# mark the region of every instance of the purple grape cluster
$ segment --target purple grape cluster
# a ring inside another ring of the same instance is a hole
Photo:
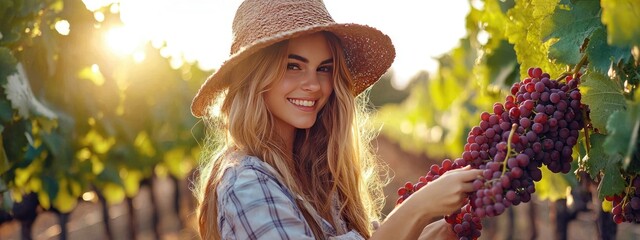
[[[512,86],[511,95],[507,96],[504,104],[496,102],[493,106],[493,113],[485,112],[480,114],[481,122],[471,129],[461,157],[452,162],[447,159],[447,167],[443,161],[442,167],[434,165],[423,179],[416,184],[407,183],[405,187],[399,190],[398,204],[415,191],[449,170],[469,165],[476,169],[483,169],[483,177],[473,181],[475,191],[469,196],[469,203],[463,207],[463,210],[446,217],[460,239],[478,239],[481,225],[474,220],[487,216],[492,217],[502,214],[508,207],[530,201],[535,189],[534,182],[541,180],[542,176],[541,168],[544,164],[550,171],[567,173],[571,170],[572,150],[578,139],[580,130],[584,127],[583,112],[580,93],[578,87],[580,75],[565,77],[566,83],[550,79],[549,73],[545,73],[539,68],[529,68],[528,77]]]
[[[612,212],[614,222],[618,224],[625,222],[636,223],[640,223],[640,177],[635,176],[630,183],[631,187],[627,189],[624,193],[620,195],[610,196],[605,197],[606,200],[611,201],[613,205]]]
[[[471,204],[467,204],[459,210],[450,215],[444,217],[445,221],[450,224],[453,228],[454,232],[460,240],[475,239],[479,238],[481,235],[482,226],[481,223],[481,218],[474,214]]]

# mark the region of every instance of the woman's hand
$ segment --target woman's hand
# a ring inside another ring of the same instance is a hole
[[[434,222],[426,226],[421,233],[418,239],[420,240],[443,239],[457,239],[456,235],[452,229],[450,224],[449,224],[443,219]]]
[[[421,213],[426,213],[426,217],[437,217],[451,214],[463,206],[468,198],[468,193],[474,190],[472,182],[482,174],[482,170],[467,167],[448,171],[437,179],[429,183],[413,194],[402,204],[407,206],[406,202],[413,202],[411,205],[421,211]]]
[[[419,235],[421,239],[446,239],[443,237],[431,237],[434,236],[450,236],[446,233],[453,234],[452,230],[448,224],[443,220],[435,222],[435,225],[429,225],[431,220],[434,218],[450,214],[461,208],[466,202],[468,193],[474,191],[472,183],[475,179],[481,175],[482,170],[467,167],[449,171],[411,195],[392,211],[379,228],[370,239],[416,239]]]

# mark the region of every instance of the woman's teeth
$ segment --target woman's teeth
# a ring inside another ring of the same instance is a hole
[[[310,107],[314,106],[316,101],[307,100],[289,99],[288,99],[290,102],[296,105],[308,107]]]

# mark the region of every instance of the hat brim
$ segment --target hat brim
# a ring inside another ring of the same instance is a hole
[[[330,23],[332,24],[310,26],[285,32],[255,41],[250,45],[242,48],[228,58],[203,84],[193,99],[191,106],[191,112],[196,117],[205,116],[207,107],[217,95],[229,86],[229,80],[226,76],[237,64],[258,51],[275,43],[300,36],[322,31],[332,32],[339,38],[346,55],[346,62],[354,81],[353,94],[357,95],[376,82],[390,67],[395,57],[395,49],[389,37],[377,29],[366,25],[347,23]]]

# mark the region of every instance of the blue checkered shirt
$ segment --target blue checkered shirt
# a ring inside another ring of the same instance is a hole
[[[217,189],[218,199],[218,225],[222,239],[315,239],[312,231],[295,201],[294,195],[283,185],[273,173],[274,169],[256,157],[245,156],[235,165],[227,168]],[[359,233],[353,230],[338,236],[333,226],[323,219],[321,224],[326,238],[345,240],[360,240],[364,239]],[[345,223],[341,221],[342,227]]]

